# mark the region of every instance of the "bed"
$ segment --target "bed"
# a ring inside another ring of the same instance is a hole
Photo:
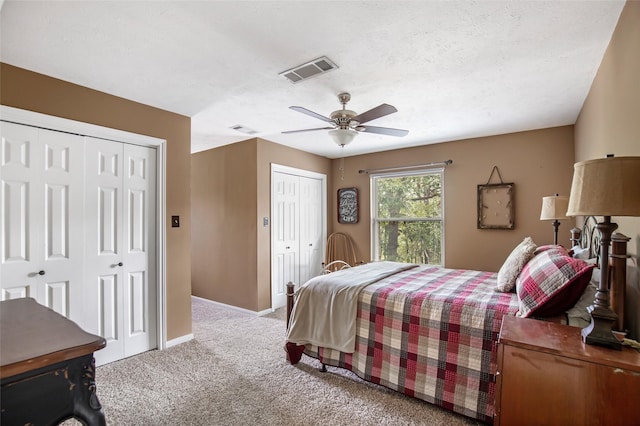
[[[289,362],[296,365],[304,354],[319,360],[322,364],[350,370],[363,379],[483,422],[492,422],[494,414],[495,374],[497,366],[497,341],[502,319],[507,314],[564,321],[568,318],[565,314],[581,299],[589,285],[595,263],[575,258],[562,246],[537,246],[526,237],[511,253],[498,273],[444,268],[427,265],[395,264],[391,262],[373,262],[314,278],[298,289],[293,303],[293,286],[289,285],[291,302],[287,318],[288,328],[285,348]]]

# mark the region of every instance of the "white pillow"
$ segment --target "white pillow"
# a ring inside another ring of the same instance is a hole
[[[516,279],[527,262],[532,258],[537,247],[536,245],[530,237],[526,237],[519,245],[514,248],[501,267],[498,273],[496,290],[502,292],[509,292],[513,290],[515,286]]]
[[[589,257],[589,251],[591,251],[587,248],[582,248],[579,246],[575,246],[570,249],[574,252],[573,253],[572,257],[584,260],[587,260]]]

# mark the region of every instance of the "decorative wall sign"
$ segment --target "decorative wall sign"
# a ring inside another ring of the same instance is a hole
[[[478,222],[477,227],[480,229],[514,229],[514,183],[502,183],[500,184],[494,184],[478,185],[477,193],[478,201]]]
[[[352,187],[354,188],[342,188],[338,190],[338,206],[337,210],[338,216],[338,222],[344,224],[354,224],[358,222],[358,211],[359,207],[358,192],[358,188]]]

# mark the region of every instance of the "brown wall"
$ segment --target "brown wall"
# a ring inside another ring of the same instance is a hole
[[[262,218],[271,216],[270,192],[271,184],[271,164],[274,163],[329,175],[331,160],[260,139],[253,139],[192,154],[192,286],[194,295],[254,311],[262,311],[271,307],[271,228],[262,226]]]
[[[582,109],[575,126],[575,160],[580,161],[605,157],[607,153],[619,156],[640,156],[640,53],[640,1],[627,1]],[[616,217],[612,220],[619,225],[618,232],[631,238],[628,247],[629,252],[635,255],[635,269],[628,269],[625,315],[625,327],[628,331],[628,338],[640,339],[640,291],[638,285],[640,274],[637,265],[640,260],[640,217]],[[640,198],[640,181],[636,185]]]
[[[333,185],[330,195],[330,211],[335,212],[337,189],[344,187],[358,187],[360,196],[360,221],[354,225],[339,224],[334,213],[329,216],[333,222],[333,231],[347,233],[354,239],[359,260],[369,261],[370,257],[370,194],[369,175],[359,174],[357,170],[431,163],[451,159],[454,163],[446,168],[444,176],[445,232],[445,267],[497,271],[512,249],[526,236],[531,236],[537,244],[553,243],[553,229],[550,222],[539,220],[543,196],[556,194],[568,195],[572,179],[574,152],[573,147],[573,126],[561,127],[436,144],[344,158],[344,180],[340,180],[339,167],[341,160],[333,160]],[[498,166],[504,182],[515,182],[515,230],[477,230],[477,184],[486,184],[494,165]],[[559,231],[559,242],[569,246],[569,231],[573,226],[573,220],[562,221]]]
[[[190,274],[190,200],[189,195],[190,173],[190,118],[158,109],[15,67],[2,63],[0,67],[0,104],[59,117],[159,138],[166,140],[166,212],[167,216],[166,231],[166,275],[167,339],[174,339],[191,333]],[[181,228],[170,228],[170,215],[181,216]]]
[[[256,139],[193,154],[191,162],[192,174],[191,194],[192,205],[192,294],[201,297],[231,305],[254,309],[257,305],[256,278],[257,273],[256,258],[256,208],[257,202]]]
[[[623,9],[616,28],[575,126],[575,160],[579,161],[605,157],[607,153],[619,156],[640,156],[640,53],[640,1],[628,1]],[[619,226],[618,231],[632,238],[629,244],[629,251],[635,254],[640,260],[640,218],[627,218],[619,217],[614,220]]]

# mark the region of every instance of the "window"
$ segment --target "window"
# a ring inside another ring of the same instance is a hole
[[[434,170],[371,176],[372,205],[372,256],[374,260],[382,260],[443,265],[443,210],[442,195],[443,169]]]

